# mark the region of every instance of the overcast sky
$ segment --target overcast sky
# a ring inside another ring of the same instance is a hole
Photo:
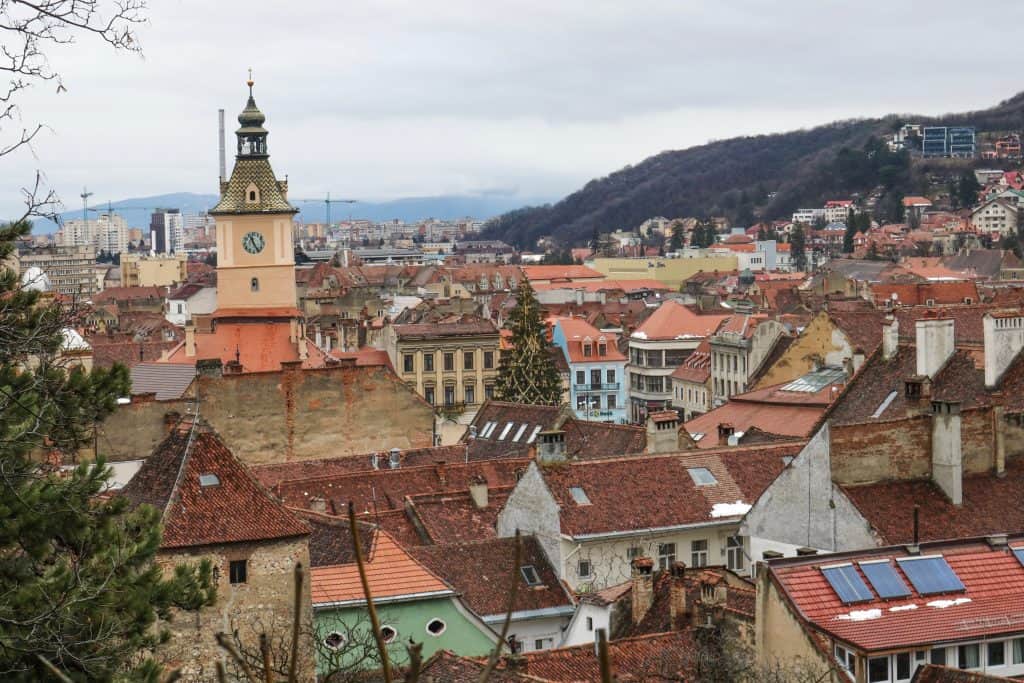
[[[683,148],[713,139],[810,126],[841,118],[903,112],[935,114],[987,107],[1024,89],[1017,36],[1024,19],[1024,2],[1000,0],[976,7],[959,1],[733,0],[585,0],[408,0],[150,0],[150,22],[140,32],[144,57],[120,54],[89,38],[51,53],[51,64],[62,73],[69,92],[58,95],[46,84],[21,99],[25,121],[45,121],[51,127],[30,150],[0,159],[0,217],[18,211],[17,190],[41,169],[70,209],[81,205],[77,195],[87,185],[95,202],[179,191],[215,193],[217,176],[217,108],[227,110],[230,156],[237,113],[244,107],[246,68],[254,68],[256,101],[268,117],[270,157],[278,176],[290,175],[292,197],[316,197],[325,192],[364,199],[456,193],[504,192],[522,196],[561,196],[598,177],[663,150]]]

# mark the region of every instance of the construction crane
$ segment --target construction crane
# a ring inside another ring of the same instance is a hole
[[[331,205],[339,203],[350,204],[356,203],[359,200],[351,199],[332,199],[330,193],[327,193],[325,198],[319,199],[297,199],[293,201],[308,203],[312,202],[324,204],[326,209],[326,224],[329,229],[331,225]]]
[[[88,198],[95,193],[89,192],[83,186],[83,191],[80,195],[83,201],[83,212],[82,216],[83,222],[87,222],[89,209],[88,206]]]

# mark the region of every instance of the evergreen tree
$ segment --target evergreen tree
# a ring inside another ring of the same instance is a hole
[[[55,464],[94,440],[95,425],[115,409],[118,397],[128,394],[130,383],[126,367],[88,370],[66,364],[60,353],[65,331],[74,321],[75,312],[66,305],[46,301],[39,292],[23,289],[14,270],[0,266],[0,491],[0,671],[2,680],[43,680],[51,676],[43,659],[74,681],[154,680],[159,668],[146,655],[162,638],[155,619],[171,617],[171,607],[195,609],[213,600],[210,563],[178,567],[169,579],[153,561],[162,539],[158,511],[146,505],[130,511],[124,497],[98,497],[108,488],[111,471],[99,457],[94,465],[84,464],[65,477]],[[0,225],[0,264],[14,251],[15,240],[29,233],[27,222]]]
[[[512,349],[503,353],[495,386],[495,393],[497,400],[540,405],[560,405],[562,398],[562,388],[560,376],[549,353],[539,304],[528,281],[524,277],[516,291],[516,303],[505,325],[512,333],[510,341]]]
[[[853,238],[857,231],[857,220],[853,210],[851,208],[848,213],[843,240],[842,252],[847,254],[852,253],[854,250]]]
[[[683,248],[684,240],[684,229],[682,224],[677,222],[673,226],[671,232],[670,244],[669,247],[670,251],[678,251]]]
[[[806,247],[806,239],[804,226],[798,223],[793,226],[790,238],[790,250],[791,260],[795,268],[799,271],[805,271],[807,265],[805,249]]]
[[[978,199],[978,194],[982,188],[976,177],[972,171],[964,171],[960,177],[957,186],[957,197],[959,206],[964,207],[970,207],[977,203]]]

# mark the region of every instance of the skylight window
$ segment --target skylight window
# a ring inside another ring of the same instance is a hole
[[[526,442],[527,443],[533,443],[538,435],[542,428],[539,424],[533,430],[530,435]]]
[[[909,589],[887,558],[886,560],[859,563],[860,568],[866,576],[877,594],[884,599],[905,597],[911,594]]]
[[[694,483],[699,486],[717,485],[717,480],[709,469],[702,467],[694,467],[692,468],[687,468],[687,470]]]
[[[828,566],[821,569],[823,575],[844,604],[869,601],[873,599],[872,594],[852,564],[845,564]]]
[[[705,435],[706,434],[702,432],[699,432],[695,433],[691,433],[690,435],[694,442],[699,442]]]
[[[1024,547],[1020,547],[1016,548],[1010,548],[1018,561],[1024,566]]]
[[[539,575],[534,566],[530,565],[525,565],[520,568],[520,570],[524,580],[528,586],[536,586],[542,584]]]
[[[201,487],[210,487],[217,486],[221,483],[217,475],[212,473],[204,473],[199,475],[199,482]]]
[[[484,426],[480,434],[481,437],[485,438],[489,438],[497,425],[497,423],[493,421],[488,421]]]
[[[877,418],[881,416],[897,396],[898,392],[894,390],[890,392],[878,407],[871,415],[872,418]]]
[[[513,442],[518,442],[522,436],[529,424],[523,423],[512,438]]]
[[[570,493],[577,505],[590,505],[592,504],[589,498],[583,488],[574,486],[569,489]]]
[[[498,437],[498,440],[504,440],[513,426],[513,422],[508,422]]]
[[[964,591],[965,587],[942,556],[928,556],[897,559],[898,564],[919,594],[924,595]]]

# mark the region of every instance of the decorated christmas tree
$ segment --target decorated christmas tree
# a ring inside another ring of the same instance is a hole
[[[504,401],[542,405],[557,405],[561,403],[562,391],[561,380],[549,351],[549,346],[545,337],[539,304],[529,283],[523,278],[516,292],[517,301],[506,323],[506,328],[512,332],[511,341],[512,349],[503,353],[495,390],[496,398]]]

